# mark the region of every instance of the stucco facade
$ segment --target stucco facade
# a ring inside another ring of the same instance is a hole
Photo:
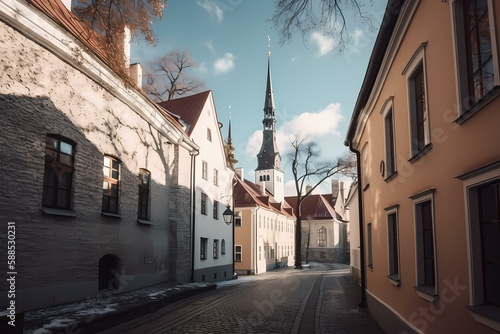
[[[104,61],[86,48],[64,28],[37,9],[38,5],[24,1],[0,1],[0,52],[2,71],[0,78],[0,110],[3,118],[0,124],[0,159],[3,172],[0,176],[0,190],[2,230],[2,244],[6,245],[7,233],[6,222],[15,222],[15,234],[16,308],[22,311],[130,290],[168,280],[188,281],[191,273],[191,235],[190,206],[190,164],[178,165],[181,158],[199,149],[187,137],[180,123],[170,118],[136,89],[128,86],[109,69]],[[7,306],[7,281],[0,282],[0,305]],[[65,11],[59,0],[50,0],[52,8]],[[55,191],[53,175],[58,179]]]
[[[500,228],[498,185],[500,181],[500,141],[499,56],[500,6],[497,1],[389,1],[384,21],[381,27],[347,135],[346,144],[361,156],[360,190],[365,252],[366,296],[370,312],[387,332],[464,333],[492,333],[500,330],[500,268]],[[482,60],[468,66],[468,60],[479,55],[474,50],[480,50]],[[464,5],[478,6],[473,9],[465,10]],[[478,20],[468,20],[464,13]],[[483,66],[478,73],[476,66]]]

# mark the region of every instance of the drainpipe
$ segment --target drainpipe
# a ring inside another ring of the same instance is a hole
[[[360,167],[361,156],[360,151],[356,150],[353,146],[351,140],[349,143],[349,149],[356,154],[357,164],[358,183],[357,187],[358,193],[359,230],[360,240],[360,265],[361,273],[360,271],[361,279],[361,301],[358,305],[358,307],[363,308],[367,308],[366,295],[366,277],[365,258],[364,235],[364,219],[363,212],[362,185],[361,187],[362,182],[361,165]]]
[[[258,226],[258,218],[257,213],[261,206],[257,205],[257,209],[255,211],[255,218],[254,223],[255,221],[255,226],[254,249],[254,269],[255,267],[254,273],[255,275],[258,274],[258,262],[257,258],[258,258],[257,254],[258,250]]]
[[[199,149],[195,149],[197,150],[190,151],[191,161],[191,177],[190,181],[191,199],[191,208],[192,212],[191,217],[191,231],[192,235],[191,246],[191,282],[194,282],[194,273],[195,267],[194,269],[195,257],[195,228],[196,200],[195,196],[196,196],[195,188],[196,184],[195,181],[196,167],[195,163],[196,157],[199,153]]]

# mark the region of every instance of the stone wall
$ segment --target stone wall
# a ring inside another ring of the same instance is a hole
[[[107,254],[115,254],[123,264],[121,275],[134,283],[127,286],[137,287],[166,279],[168,272],[180,269],[189,271],[189,253],[184,248],[171,263],[172,241],[186,248],[189,232],[189,165],[174,175],[176,156],[186,154],[186,149],[170,142],[128,106],[106,89],[106,83],[96,83],[77,69],[0,21],[0,113],[0,197],[1,245],[6,239],[6,221],[16,221],[16,283],[19,299],[23,301],[18,307],[24,310],[96,296],[99,258]],[[45,141],[48,134],[60,135],[76,143],[71,207],[75,217],[53,215],[42,212],[42,197],[45,157]],[[101,213],[103,155],[110,155],[121,160],[119,211],[121,218],[105,216]],[[140,167],[151,171],[150,224],[140,224],[137,219],[138,197],[138,174]],[[6,281],[0,281],[0,298],[5,298]],[[66,286],[63,294],[52,293],[59,286]],[[33,300],[30,296],[37,295],[40,300]],[[2,269],[7,259],[1,258]],[[78,293],[73,290],[83,288]]]

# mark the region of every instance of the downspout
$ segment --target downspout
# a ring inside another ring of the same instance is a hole
[[[194,282],[194,273],[195,267],[194,269],[195,257],[195,228],[196,200],[195,195],[196,197],[195,186],[196,188],[195,178],[196,170],[195,166],[196,156],[199,155],[199,149],[194,149],[196,150],[190,151],[191,161],[191,177],[190,181],[191,201],[191,208],[192,212],[191,217],[191,231],[192,235],[191,246],[191,282]]]
[[[258,263],[257,259],[258,243],[257,244],[258,236],[258,219],[257,212],[260,208],[259,204],[258,206],[257,204],[257,208],[255,211],[255,221],[254,219],[255,225],[255,229],[254,246],[254,252],[251,252],[255,254],[254,257],[254,266],[255,270],[254,273],[255,275],[258,274]]]
[[[361,180],[362,176],[361,171],[360,161],[361,161],[360,155],[360,151],[356,150],[353,146],[351,140],[349,143],[349,149],[356,154],[357,163],[358,185],[357,183],[358,199],[359,225],[360,247],[360,264],[361,270],[360,274],[361,278],[361,301],[358,305],[358,307],[363,308],[367,308],[366,295],[366,276],[364,242],[364,224],[362,191]]]

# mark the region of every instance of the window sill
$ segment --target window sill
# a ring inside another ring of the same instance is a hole
[[[491,90],[484,96],[467,110],[464,111],[455,121],[456,123],[460,125],[462,124],[482,109],[490,102],[494,100],[499,96],[500,96],[500,86],[496,86]]]
[[[137,222],[144,225],[155,225],[151,220],[147,219],[137,219]]]
[[[398,174],[398,173],[399,172],[395,171],[391,173],[388,177],[383,180],[386,182],[388,182],[395,178]]]
[[[483,305],[471,306],[467,307],[467,308],[476,321],[497,331],[500,331],[500,307],[495,306],[487,304],[481,304]]]
[[[431,286],[426,285],[422,285],[420,286],[415,286],[414,288],[416,289],[418,296],[432,303],[434,303],[438,301],[438,296],[435,292],[435,288]]]
[[[104,216],[115,218],[121,218],[123,217],[119,214],[107,212],[102,212],[100,213]]]
[[[389,280],[389,282],[397,287],[399,287],[401,284],[400,279],[401,278],[397,275],[392,274],[394,275],[389,275],[387,276]]]
[[[429,151],[432,149],[432,143],[429,143],[420,150],[415,154],[408,160],[409,163],[413,163],[415,162],[423,156]]]
[[[51,215],[61,216],[70,217],[75,217],[77,216],[75,212],[71,210],[63,209],[50,208],[46,207],[42,207],[42,211],[46,214]]]

